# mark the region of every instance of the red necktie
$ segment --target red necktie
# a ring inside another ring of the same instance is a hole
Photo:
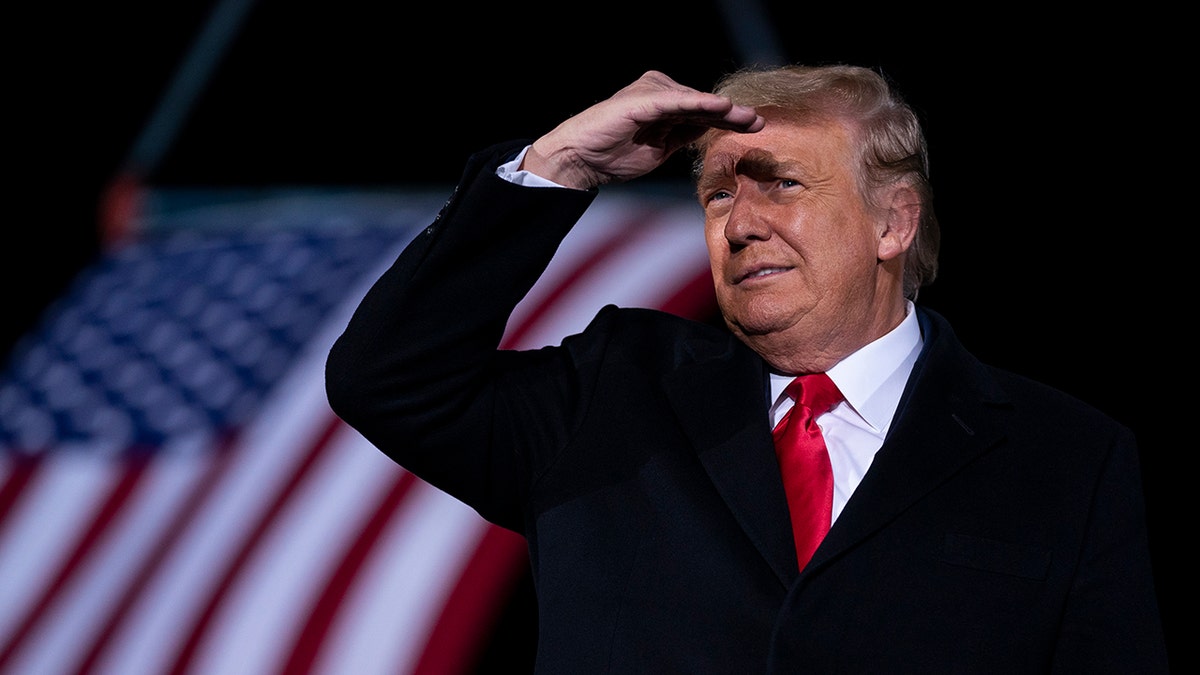
[[[794,539],[800,568],[805,566],[830,527],[832,516],[833,478],[828,452],[822,434],[814,418],[831,409],[844,397],[825,373],[798,376],[786,389],[785,393],[797,402],[774,429],[775,444],[790,512]]]

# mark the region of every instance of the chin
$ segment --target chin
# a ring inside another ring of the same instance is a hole
[[[765,298],[759,302],[741,303],[718,302],[727,325],[736,333],[749,337],[766,335],[787,329],[795,322],[795,311],[784,312],[777,302],[767,302]]]
[[[759,338],[780,332],[787,327],[786,322],[782,321],[777,317],[761,317],[726,314],[726,324],[736,335],[746,338]]]

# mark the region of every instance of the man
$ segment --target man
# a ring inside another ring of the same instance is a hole
[[[942,316],[914,304],[918,289],[935,276],[938,237],[926,172],[925,141],[914,113],[868,68],[830,66],[743,71],[704,94],[653,71],[531,143],[506,143],[474,156],[450,201],[369,292],[328,358],[328,394],[336,412],[399,463],[529,541],[539,609],[539,673],[1165,672],[1165,656],[1148,555],[1135,443],[1130,431],[1085,404],[1029,380],[985,366],[965,351]],[[603,185],[638,178],[689,144],[697,151],[697,185],[723,329],[644,309],[603,308],[585,330],[554,347],[530,352],[497,351],[506,320]],[[826,373],[839,400],[815,410],[834,485],[818,501],[828,533],[807,548],[800,542],[814,530],[788,511],[798,494],[771,437],[794,400],[784,390],[798,375]]]

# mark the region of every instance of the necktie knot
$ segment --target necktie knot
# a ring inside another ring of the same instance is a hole
[[[828,411],[843,399],[843,395],[826,373],[816,373],[798,376],[786,387],[785,392],[800,406],[809,410],[813,418]]]

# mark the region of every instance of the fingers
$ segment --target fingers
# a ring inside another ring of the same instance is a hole
[[[652,70],[606,99],[577,114],[537,140],[525,158],[523,168],[564,186],[586,189],[609,183],[631,180],[654,170],[676,151],[711,128],[751,133],[761,129],[765,122],[752,107],[734,105],[728,98],[682,85],[661,72]]]
[[[644,105],[632,108],[631,117],[640,124],[658,124],[671,120],[691,126],[704,126],[743,132],[752,132],[760,130],[764,123],[763,118],[751,106],[735,105],[728,98],[682,85],[663,73],[652,70],[642,75],[639,79],[616,94],[611,100],[619,100],[624,96],[631,100],[639,98],[644,99]]]

